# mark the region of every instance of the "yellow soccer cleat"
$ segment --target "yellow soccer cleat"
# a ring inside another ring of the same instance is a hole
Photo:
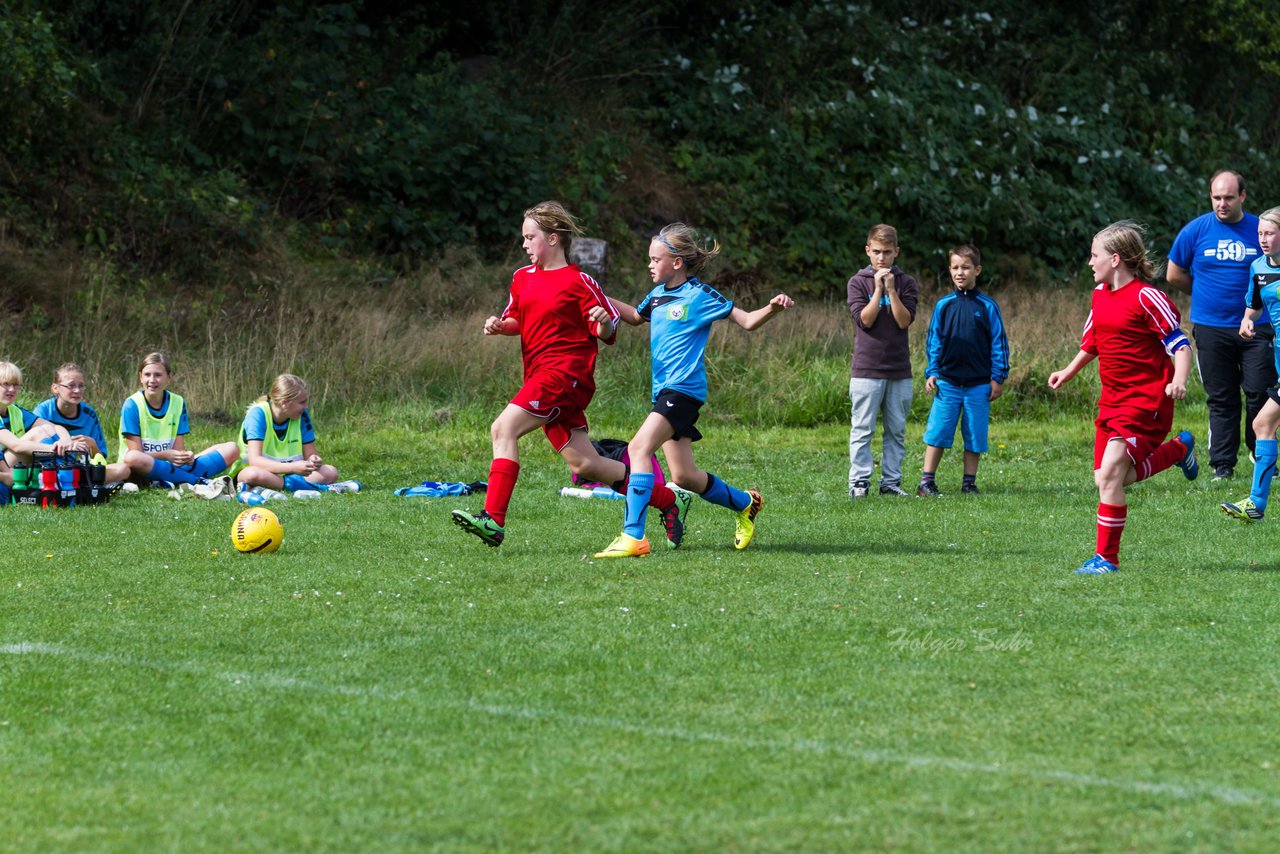
[[[650,554],[650,546],[647,536],[638,540],[624,533],[618,536],[606,549],[595,554],[594,558],[609,558],[642,557]]]
[[[758,491],[749,489],[748,493],[751,498],[750,504],[743,510],[739,512],[736,519],[734,545],[736,549],[741,550],[747,548],[751,542],[755,532],[755,521],[763,505],[762,497]]]

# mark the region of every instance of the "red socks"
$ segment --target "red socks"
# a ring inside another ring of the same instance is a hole
[[[1120,543],[1127,517],[1127,505],[1113,505],[1099,502],[1097,514],[1097,554],[1114,564],[1118,565],[1118,556]]]
[[[1135,467],[1136,482],[1144,480],[1168,468],[1182,460],[1188,451],[1182,442],[1176,439],[1171,439],[1160,446],[1145,460]]]
[[[675,501],[675,494],[669,487],[664,484],[659,484],[655,483],[652,489],[649,504],[659,510],[664,511],[672,506]]]
[[[491,465],[485,500],[485,512],[500,525],[505,525],[505,517],[512,494],[518,478],[520,466],[517,461],[503,458],[494,458]]]

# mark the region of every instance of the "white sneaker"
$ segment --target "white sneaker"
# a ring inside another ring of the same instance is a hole
[[[345,480],[336,482],[328,486],[328,491],[334,493],[357,493],[361,491],[361,485],[358,481],[352,480]]]

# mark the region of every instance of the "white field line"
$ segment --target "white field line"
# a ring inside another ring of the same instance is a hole
[[[334,685],[277,674],[256,674],[215,670],[190,662],[175,662],[84,652],[56,644],[24,642],[0,645],[0,655],[14,656],[49,655],[95,664],[107,664],[190,675],[253,688],[392,700],[409,700],[425,706],[449,706],[494,717],[556,722],[585,727],[630,733],[649,738],[787,753],[829,754],[873,764],[895,765],[913,768],[938,768],[965,774],[993,775],[1088,788],[1103,788],[1180,800],[1210,799],[1231,805],[1260,806],[1280,810],[1280,798],[1268,793],[1199,781],[1181,784],[1129,780],[1051,769],[1024,768],[996,763],[983,763],[941,756],[909,754],[811,739],[763,739],[676,727],[657,726],[605,717],[580,715],[551,710],[486,703],[473,700],[449,701],[411,690],[398,692],[377,687]]]

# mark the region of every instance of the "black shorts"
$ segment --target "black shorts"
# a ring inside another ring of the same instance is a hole
[[[673,429],[673,439],[687,438],[692,442],[700,440],[702,435],[695,426],[703,402],[683,393],[669,389],[662,389],[655,400],[652,411],[661,415],[668,420]]]
[[[1280,386],[1273,386],[1268,389],[1266,393],[1269,399],[1280,405]]]

